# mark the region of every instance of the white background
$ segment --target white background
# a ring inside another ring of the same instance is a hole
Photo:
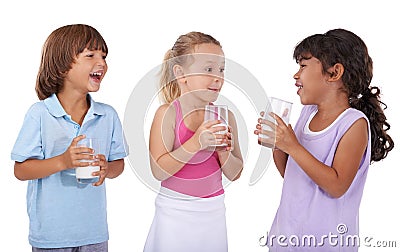
[[[222,43],[226,56],[247,68],[260,82],[270,96],[275,96],[295,102],[291,122],[295,121],[301,108],[292,77],[298,67],[292,57],[293,47],[306,36],[336,28],[346,28],[358,34],[366,43],[374,63],[373,84],[382,88],[382,99],[389,106],[385,113],[392,127],[390,133],[396,144],[400,144],[399,129],[400,125],[399,116],[394,111],[399,108],[398,93],[398,62],[400,58],[399,17],[393,1],[249,1],[236,2],[232,1],[130,1],[130,5],[117,1],[16,1],[3,1],[0,8],[1,88],[2,139],[0,157],[0,251],[30,251],[28,240],[28,221],[25,197],[27,182],[18,181],[13,174],[13,163],[10,159],[10,152],[19,131],[26,109],[37,100],[34,88],[43,42],[54,29],[67,24],[84,23],[94,26],[104,37],[109,47],[108,63],[109,69],[99,92],[93,95],[95,99],[112,105],[119,112],[122,121],[130,93],[138,82],[147,72],[160,63],[167,49],[171,47],[179,35],[192,31],[200,31],[211,34]],[[227,224],[230,251],[266,251],[258,245],[258,240],[270,227],[279,202],[282,181],[272,163],[260,182],[253,186],[247,185],[252,167],[247,164],[241,178],[226,189]],[[141,183],[132,170],[130,164],[126,161],[126,169],[121,176],[113,180],[107,180],[108,206],[108,217],[110,234],[109,251],[141,251],[154,214],[154,199],[156,194]],[[398,179],[400,174],[398,148],[395,148],[384,161],[371,165],[360,210],[360,237],[373,237],[372,242],[380,240],[395,240],[400,248],[400,225],[398,197],[399,189]],[[360,251],[398,251],[393,248],[369,248],[362,244]],[[256,116],[253,121],[247,122],[250,139],[256,145],[256,137],[252,138],[251,132],[256,121]]]

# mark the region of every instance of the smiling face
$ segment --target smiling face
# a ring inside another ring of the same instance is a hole
[[[295,73],[294,78],[296,81],[295,86],[298,88],[297,93],[300,97],[301,103],[305,105],[306,104],[317,104],[324,99],[326,89],[324,87],[327,82],[327,74],[323,74],[323,68],[321,62],[317,58],[313,57],[303,58],[299,60],[299,70]]]
[[[95,92],[99,90],[101,82],[108,69],[107,64],[105,59],[107,54],[100,50],[92,50],[84,49],[83,52],[78,54],[71,68],[66,75],[64,82],[63,90],[68,89],[76,90],[80,93],[85,94],[89,92]]]
[[[180,81],[180,86],[183,94],[190,94],[200,100],[208,103],[213,102],[217,99],[224,82],[225,59],[224,54],[220,46],[210,43],[204,43],[195,47],[192,55],[190,56],[189,65],[182,67],[184,77]]]

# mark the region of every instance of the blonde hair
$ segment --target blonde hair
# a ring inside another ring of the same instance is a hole
[[[179,36],[175,43],[173,47],[166,52],[163,62],[161,71],[160,86],[160,96],[164,103],[170,103],[176,99],[181,95],[181,91],[178,84],[173,71],[173,67],[176,65],[182,65],[186,62],[188,57],[182,57],[182,56],[191,54],[194,50],[195,46],[206,43],[211,43],[221,47],[220,42],[211,36],[200,32],[192,32]]]

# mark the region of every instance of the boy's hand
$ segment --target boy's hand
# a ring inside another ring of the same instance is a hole
[[[91,174],[94,176],[99,176],[99,180],[96,182],[92,184],[95,186],[99,186],[103,183],[109,172],[108,167],[108,162],[103,154],[99,154],[94,157],[99,161],[97,161],[92,163],[93,166],[99,165],[100,167],[100,171],[94,172]]]
[[[69,169],[71,169],[77,167],[82,167],[89,166],[90,162],[80,162],[80,160],[90,160],[94,158],[94,156],[89,154],[94,152],[94,150],[93,149],[86,147],[77,147],[77,143],[81,140],[85,138],[85,136],[83,135],[79,135],[73,139],[69,147],[68,148],[61,156],[63,164],[64,170]]]

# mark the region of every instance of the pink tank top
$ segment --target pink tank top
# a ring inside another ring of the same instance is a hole
[[[212,152],[203,150],[196,153],[176,174],[161,182],[162,186],[171,190],[184,194],[197,197],[205,198],[217,196],[223,194],[224,190],[222,184],[222,172],[217,152]],[[183,120],[181,108],[179,101],[175,100],[173,103],[176,111],[175,130],[174,151],[194,135],[194,132],[186,127]]]

